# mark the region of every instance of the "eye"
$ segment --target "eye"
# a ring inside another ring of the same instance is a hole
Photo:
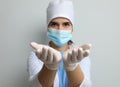
[[[63,25],[67,27],[67,26],[71,26],[71,23],[67,22],[63,24]]]
[[[53,22],[52,23],[51,21],[50,26],[53,27],[57,26],[57,23]]]

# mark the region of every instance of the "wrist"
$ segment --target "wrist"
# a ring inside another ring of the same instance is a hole
[[[64,63],[64,67],[66,71],[71,71],[75,70],[78,65],[78,63],[72,63],[70,64]]]
[[[59,63],[55,64],[45,64],[46,68],[48,68],[50,70],[57,70],[59,66]]]

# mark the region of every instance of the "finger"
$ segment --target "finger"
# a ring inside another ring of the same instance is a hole
[[[41,49],[37,49],[35,52],[38,58],[41,58]]]
[[[88,50],[86,50],[83,52],[83,56],[86,57],[89,55],[90,51]]]
[[[72,52],[68,52],[67,62],[68,61],[70,64],[72,60]]]
[[[68,56],[68,52],[65,52],[62,58],[63,58],[63,61],[66,61]]]
[[[72,52],[72,57],[75,57],[77,53],[76,54],[76,49],[73,49]]]
[[[56,57],[54,53],[53,55],[53,62],[56,63],[58,62]]]
[[[80,46],[83,50],[87,50],[91,48],[92,46],[92,44],[85,44],[81,46]]]
[[[52,61],[53,63],[53,54],[51,50],[49,49],[48,48],[47,60],[47,62],[51,63]]]
[[[42,49],[43,47],[47,47],[45,45],[41,45],[35,42],[31,42],[31,44],[30,44],[33,49],[37,50],[38,49]]]
[[[36,42],[31,42],[30,44],[33,49],[37,50],[39,46]]]
[[[59,53],[55,53],[57,52],[53,53],[53,59],[54,63],[58,63],[61,59],[61,54]]]
[[[47,59],[48,50],[44,47],[42,49],[42,54],[41,58],[42,56],[41,60],[46,61]]]
[[[78,54],[76,49],[73,49],[72,52],[72,56],[71,60],[72,62],[76,62],[77,60],[77,56]]]
[[[37,49],[38,50],[34,50],[36,51],[34,52],[41,53],[42,50],[41,49]]]
[[[78,48],[78,58],[77,56],[78,60],[82,60],[83,56],[83,49],[82,48]]]

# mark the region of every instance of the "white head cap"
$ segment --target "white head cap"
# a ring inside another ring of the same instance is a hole
[[[54,0],[50,2],[47,9],[47,24],[49,24],[51,20],[58,17],[62,17],[66,18],[70,20],[73,25],[74,23],[74,14],[73,5],[71,0]]]

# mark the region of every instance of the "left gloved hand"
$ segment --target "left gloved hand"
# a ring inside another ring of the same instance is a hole
[[[70,49],[65,52],[63,56],[64,66],[67,71],[72,71],[77,67],[79,62],[85,57],[88,56],[90,51],[88,50],[91,48],[91,44],[85,44],[85,45],[73,48],[74,49]]]

